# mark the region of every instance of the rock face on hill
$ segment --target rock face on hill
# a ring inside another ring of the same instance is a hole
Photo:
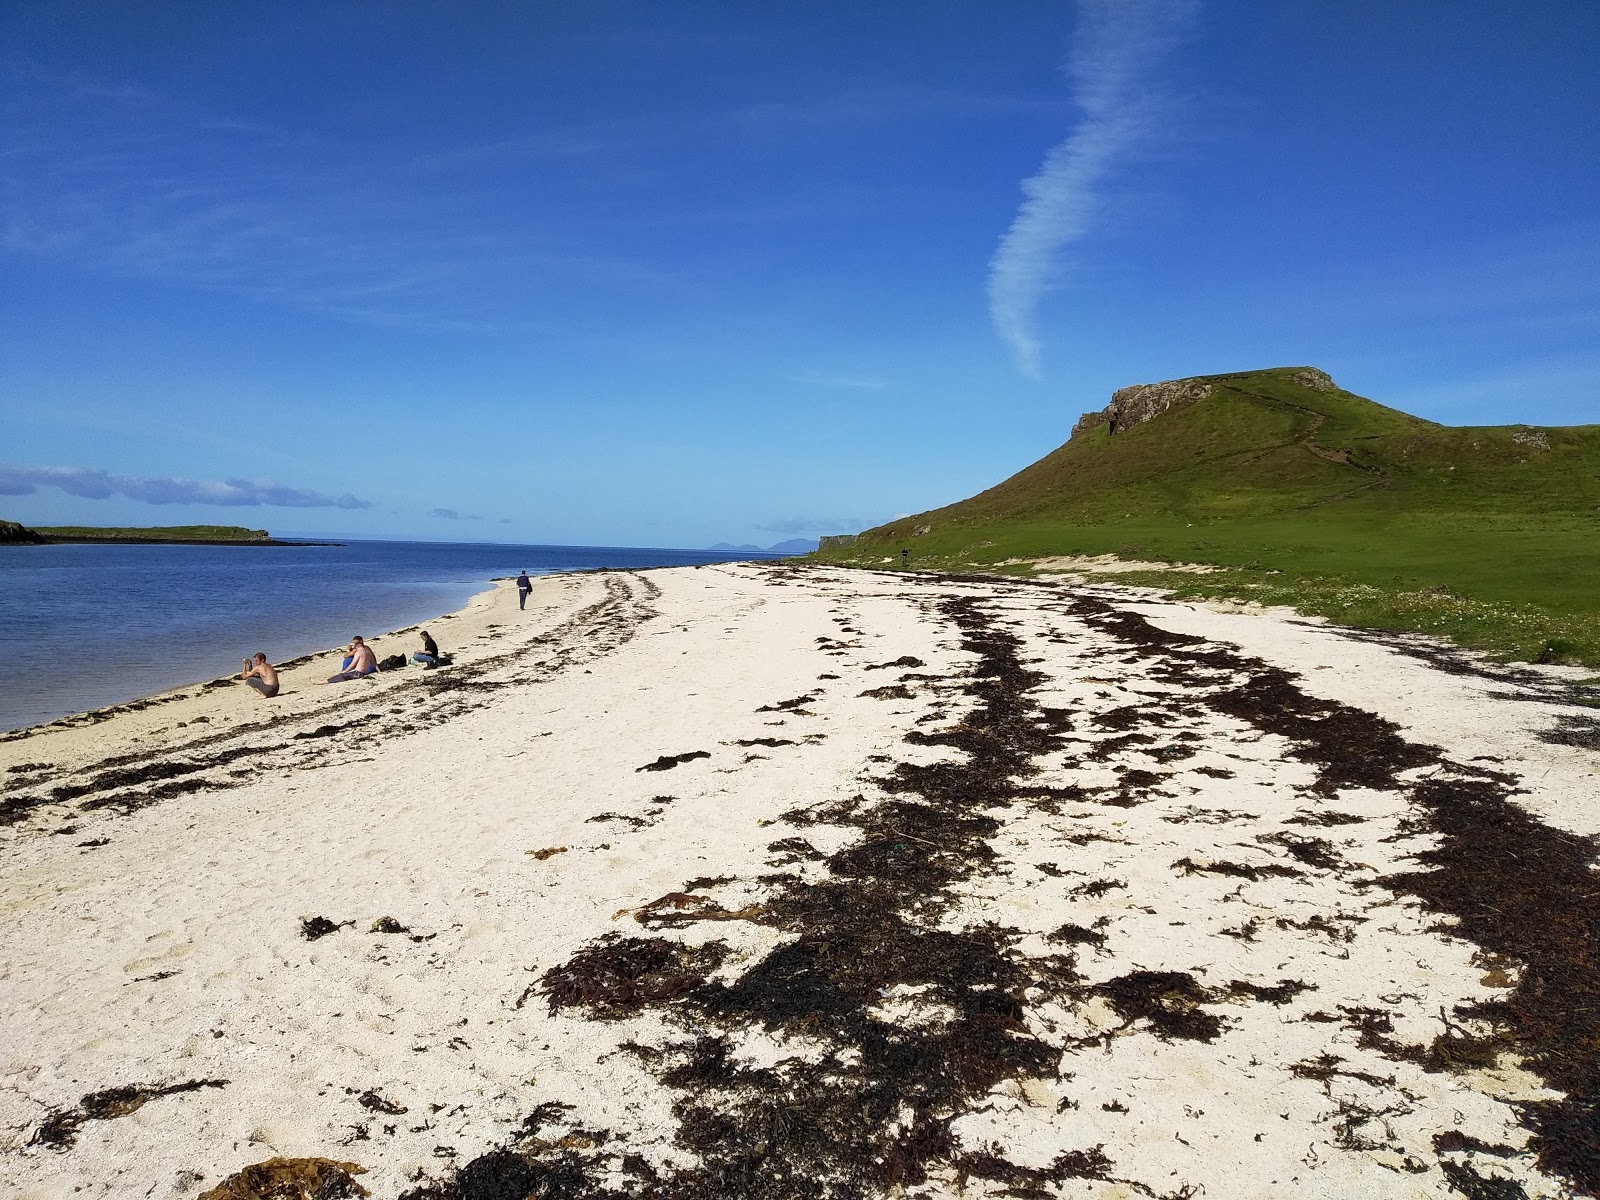
[[[1192,377],[1183,379],[1124,387],[1113,393],[1110,404],[1103,410],[1084,414],[1073,427],[1071,437],[1075,438],[1102,425],[1107,425],[1112,436],[1171,410],[1200,402],[1210,395],[1215,377]],[[1338,387],[1327,373],[1308,366],[1297,371],[1293,377],[1295,381],[1319,391],[1335,391]]]
[[[1132,385],[1113,392],[1110,404],[1103,410],[1084,414],[1073,427],[1071,436],[1075,438],[1101,425],[1107,425],[1112,436],[1176,408],[1200,402],[1211,393],[1212,384],[1203,378],[1189,378],[1149,384]]]
[[[0,544],[39,544],[45,541],[43,537],[34,531],[16,522],[0,520]]]

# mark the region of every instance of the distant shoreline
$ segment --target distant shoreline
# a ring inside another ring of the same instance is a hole
[[[197,538],[114,536],[101,537],[81,536],[56,536],[40,532],[41,541],[2,543],[9,545],[92,544],[199,545],[241,547],[332,547],[346,545],[342,542],[287,540],[272,538],[250,540],[221,538]]]
[[[267,530],[233,526],[207,525],[128,527],[63,526],[29,528],[15,522],[0,520],[0,545],[95,544],[136,544],[169,545],[186,544],[242,546],[342,546],[342,542],[275,539]]]

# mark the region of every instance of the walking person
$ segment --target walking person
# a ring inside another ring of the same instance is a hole
[[[519,593],[519,610],[524,609],[532,587],[531,579],[524,568],[515,582]]]

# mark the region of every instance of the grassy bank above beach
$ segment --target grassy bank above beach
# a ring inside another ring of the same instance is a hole
[[[1600,610],[1594,584],[1600,577],[1600,530],[1590,518],[1460,517],[1446,514],[1404,517],[1360,527],[1314,518],[1209,523],[1137,522],[1083,529],[1018,526],[988,529],[976,545],[967,531],[936,531],[911,543],[913,569],[1031,573],[1031,561],[1061,556],[1110,554],[1133,561],[1209,564],[1207,573],[1167,570],[1117,573],[1118,582],[1162,588],[1184,598],[1232,598],[1284,605],[1358,627],[1427,633],[1506,660],[1600,664]],[[899,565],[899,554],[868,553],[849,556],[863,566]]]

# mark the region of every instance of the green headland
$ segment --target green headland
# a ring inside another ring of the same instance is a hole
[[[1106,410],[1083,417],[1066,443],[1003,482],[969,499],[843,538],[826,538],[817,558],[868,565],[898,564],[905,548],[915,569],[1030,571],[1030,562],[1054,556],[1109,554],[1151,562],[1210,564],[1219,569],[1201,575],[1160,569],[1117,578],[1190,596],[1229,597],[1287,605],[1361,627],[1427,632],[1511,659],[1600,663],[1600,427],[1442,426],[1342,390],[1315,368],[1288,367],[1181,380],[1120,390]]]
[[[14,522],[0,521],[0,544],[83,543],[131,543],[163,544],[186,543],[232,545],[301,545],[276,540],[265,530],[223,525],[198,525],[155,527],[40,527],[29,529]]]

